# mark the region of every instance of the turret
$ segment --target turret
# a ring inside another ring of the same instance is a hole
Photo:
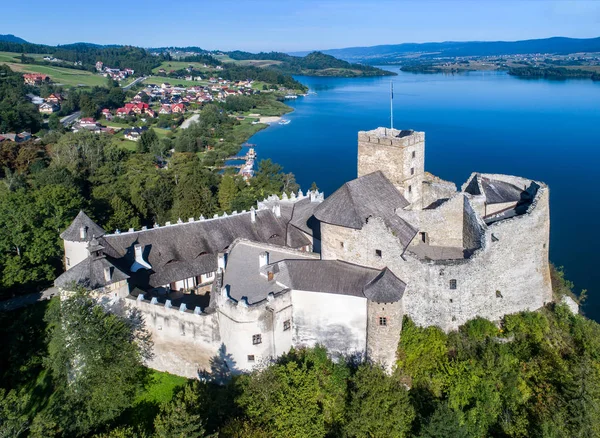
[[[65,260],[64,258],[65,269],[67,270],[76,265],[89,256],[88,247],[89,243],[95,238],[101,237],[106,232],[81,210],[70,225],[60,236],[64,240]]]

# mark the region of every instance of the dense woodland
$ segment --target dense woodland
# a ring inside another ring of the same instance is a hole
[[[449,335],[434,327],[420,328],[405,317],[394,372],[390,376],[375,364],[365,363],[355,357],[331,359],[323,348],[292,350],[273,363],[265,363],[248,375],[231,375],[230,370],[236,366],[225,350],[211,360],[211,369],[201,373],[202,381],[177,379],[177,384],[157,390],[156,374],[141,365],[151,352],[151,342],[139,316],[113,307],[109,313],[81,291],[63,302],[57,299],[8,314],[0,313],[0,436],[13,437],[91,436],[100,437],[385,437],[600,437],[600,325],[572,312],[564,305],[550,305],[539,311],[507,315],[499,326],[481,318],[471,321]],[[571,286],[558,271],[553,272],[555,291],[567,291]]]

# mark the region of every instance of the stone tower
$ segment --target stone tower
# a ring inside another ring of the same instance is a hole
[[[422,208],[421,202],[423,193],[425,144],[425,132],[417,132],[410,130],[399,130],[380,127],[370,131],[359,131],[358,136],[358,177],[380,170],[386,176],[411,204],[411,209],[418,209]]]

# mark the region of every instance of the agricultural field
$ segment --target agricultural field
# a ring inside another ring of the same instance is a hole
[[[39,73],[49,75],[54,83],[69,86],[102,86],[106,84],[106,78],[102,76],[94,74],[88,71],[64,68],[60,67],[44,66],[29,64],[22,64],[16,60],[12,62],[6,60],[6,54],[0,51],[0,63],[8,65],[14,71],[25,73]]]
[[[258,67],[266,67],[276,65],[278,65],[282,63],[282,61],[272,60],[240,60],[238,61],[233,61],[237,64],[245,66],[249,66],[247,65]]]
[[[179,70],[184,69],[190,66],[192,66],[197,69],[201,71],[212,71],[217,69],[210,67],[203,67],[203,63],[199,62],[194,62],[172,61],[166,61],[161,63],[161,65],[153,69],[153,73],[157,73],[160,69],[164,69],[168,72],[172,70]]]

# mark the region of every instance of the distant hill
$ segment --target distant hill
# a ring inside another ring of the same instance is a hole
[[[422,58],[469,56],[491,56],[540,53],[565,54],[583,52],[600,52],[600,38],[579,39],[562,37],[551,37],[553,38],[525,40],[512,42],[502,41],[487,42],[483,41],[411,43],[365,47],[355,47],[338,49],[324,50],[323,53],[351,62],[362,62],[370,64],[400,63],[405,58],[418,56]],[[293,52],[293,56],[303,56],[311,52]]]
[[[277,70],[284,74],[318,76],[354,77],[394,75],[395,73],[390,72],[367,65],[348,62],[337,58],[331,55],[320,52],[313,52],[309,53],[304,56],[292,56],[281,52],[257,53],[252,53],[240,51],[227,52],[227,54],[230,58],[239,61],[276,61],[277,63],[269,65],[266,68]]]
[[[21,38],[11,34],[0,34],[0,41],[7,42],[18,43],[22,44],[24,43],[28,43],[27,41]]]

